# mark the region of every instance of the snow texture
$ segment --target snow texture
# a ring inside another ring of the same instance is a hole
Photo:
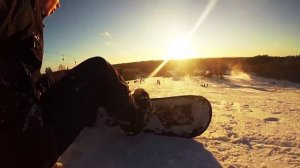
[[[204,79],[200,77],[187,77],[179,78],[179,79],[156,77],[147,79],[141,83],[136,83],[129,81],[130,88],[133,90],[137,88],[144,88],[149,92],[151,97],[162,97],[184,95],[200,95],[205,97],[211,102],[213,110],[213,116],[211,124],[205,133],[193,139],[187,139],[161,136],[150,134],[143,134],[131,137],[123,134],[117,127],[109,128],[103,125],[100,117],[94,127],[84,129],[80,135],[59,160],[64,164],[65,168],[97,168],[101,167],[106,168],[157,168],[187,168],[194,167],[200,168],[204,167],[213,168],[223,167],[232,168],[238,167],[259,168],[300,167],[300,85],[286,81],[276,80],[253,76],[249,79],[241,79],[227,76],[223,79]],[[158,79],[161,84],[156,85]]]

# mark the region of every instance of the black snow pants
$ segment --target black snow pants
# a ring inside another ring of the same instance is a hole
[[[92,125],[96,118],[98,107],[104,107],[111,117],[118,117],[118,115],[123,115],[130,103],[129,89],[125,81],[115,69],[101,57],[93,57],[83,62],[72,69],[43,94],[39,102],[41,109],[43,124],[43,129],[28,131],[24,134],[21,130],[10,130],[0,129],[0,145],[1,165],[8,167],[51,167],[69,146],[85,126]]]
[[[54,131],[56,140],[58,144],[59,152],[61,155],[85,126],[92,125],[96,118],[96,112],[99,107],[104,107],[109,112],[111,116],[117,115],[124,112],[129,104],[129,88],[123,79],[115,69],[101,57],[94,57],[85,61],[74,68],[42,95],[41,100],[42,111],[45,125]]]

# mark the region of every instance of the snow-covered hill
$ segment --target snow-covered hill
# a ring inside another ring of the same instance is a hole
[[[142,134],[137,136],[131,137],[126,136],[121,133],[118,128],[106,129],[100,118],[94,127],[85,129],[72,145],[61,158],[61,162],[68,168],[81,168],[85,167],[90,168],[103,167],[107,168],[132,167],[150,168],[161,167],[167,168],[180,167],[207,167],[211,168],[218,167],[228,167],[232,168],[237,167],[270,167],[274,168],[279,167],[300,167],[300,85],[286,81],[282,81],[253,76],[251,78],[226,76],[224,79],[203,79],[199,77],[167,78],[156,77],[152,78],[147,78],[143,83],[135,83],[129,80],[129,85],[132,90],[136,88],[144,88],[149,91],[151,97],[161,97],[183,95],[201,95],[205,97],[212,103],[213,111],[213,117],[212,122],[207,131],[202,135],[193,139],[186,139],[166,137],[149,134]],[[161,84],[157,84],[158,79]]]

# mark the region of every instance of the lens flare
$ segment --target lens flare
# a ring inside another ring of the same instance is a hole
[[[209,14],[214,8],[218,1],[219,0],[210,0],[208,4],[203,12],[200,16],[196,24],[195,24],[193,28],[188,35],[188,38],[191,38],[195,32],[196,32],[199,27],[205,20]]]
[[[192,50],[188,50],[189,46],[186,46],[185,42],[180,45],[180,42],[178,45],[178,42],[174,42],[174,44],[171,44],[168,54],[166,55],[166,59],[148,76],[151,77],[152,77],[156,75],[166,64],[169,60],[172,57],[184,58],[183,54],[190,54],[188,53],[193,51]],[[190,41],[190,40],[193,35],[197,30],[199,27],[205,20],[209,14],[213,9],[217,3],[219,1],[217,0],[209,0],[209,1],[205,9],[192,29],[189,33],[186,38],[184,38],[187,42]],[[181,46],[182,48],[177,50],[176,46]],[[191,55],[194,53],[190,53]]]
[[[161,69],[162,68],[166,65],[165,64],[170,60],[166,60],[164,61],[147,77],[154,77]]]

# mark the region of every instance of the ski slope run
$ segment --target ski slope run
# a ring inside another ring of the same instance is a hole
[[[118,167],[140,167],[147,168],[162,167],[166,168],[181,167],[207,167],[211,168],[218,167],[261,167],[265,168],[290,167],[300,167],[300,85],[291,82],[269,79],[255,76],[245,79],[226,76],[222,79],[206,79],[199,77],[164,78],[160,77],[146,78],[143,83],[129,81],[129,85],[132,90],[139,88],[144,88],[149,92],[151,97],[162,97],[184,95],[201,95],[207,98],[211,102],[213,109],[213,116],[211,124],[206,132],[202,135],[193,139],[185,139],[170,137],[165,137],[149,134],[143,134],[132,137],[125,136],[117,127],[109,129],[104,127],[100,118],[94,127],[85,129],[72,145],[65,153],[60,160],[66,168],[93,167],[117,168]],[[158,79],[161,85],[156,84]]]

